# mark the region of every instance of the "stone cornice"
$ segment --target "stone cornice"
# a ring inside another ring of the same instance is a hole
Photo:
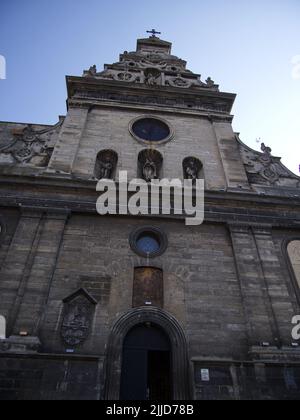
[[[192,117],[195,116],[204,118],[216,123],[221,122],[225,122],[232,123],[234,116],[220,112],[211,110],[204,111],[206,110],[187,109],[176,107],[171,108],[166,106],[160,108],[156,105],[157,106],[151,106],[148,104],[143,104],[142,111],[148,111],[154,114],[159,114],[163,113],[167,114],[171,113],[173,115],[183,115]],[[101,101],[96,103],[91,100],[73,100],[68,100],[68,108],[82,108],[89,109],[89,112],[97,108],[101,108],[131,110],[141,110],[141,106],[134,103],[126,103],[114,102],[106,100]]]
[[[234,226],[238,225],[256,227],[260,226],[293,228],[300,229],[300,198],[288,199],[280,197],[258,197],[254,194],[241,192],[229,193],[218,191],[207,191],[205,201],[205,221],[210,222],[225,223]],[[29,179],[17,180],[10,177],[0,177],[0,207],[29,207],[47,211],[51,209],[76,212],[96,214],[96,201],[99,194],[95,191],[96,183],[91,181],[82,182],[74,180],[48,178],[38,179]],[[164,216],[140,216],[147,219],[156,218],[183,220],[186,216]],[[253,209],[253,202],[255,198],[255,209]]]
[[[195,109],[201,109],[201,103],[204,109],[206,104],[206,109],[217,110],[226,114],[230,114],[236,97],[236,95],[231,93],[227,93],[198,88],[199,89],[182,89],[170,86],[148,87],[144,85],[132,84],[109,80],[102,80],[85,77],[80,77],[66,76],[68,95],[68,100],[74,99],[83,101],[89,99],[95,102],[110,99],[109,96],[116,96],[116,102],[130,102],[130,97],[137,103],[149,104],[150,98],[156,98],[155,106],[162,106],[167,105],[168,100],[182,101],[183,107],[186,102],[186,107],[195,105]]]

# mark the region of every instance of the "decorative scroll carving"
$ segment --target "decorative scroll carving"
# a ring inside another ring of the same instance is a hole
[[[95,166],[95,178],[99,180],[104,179],[113,179],[116,170],[118,159],[118,157],[117,153],[111,150],[105,150],[103,151],[102,151],[98,154]]]
[[[200,171],[202,170],[203,166],[202,162],[198,159],[193,157],[188,157],[184,159],[183,163],[184,175],[184,179],[196,180],[199,179],[200,175]]]
[[[114,79],[119,81],[128,82],[128,83],[136,81],[138,75],[133,73],[127,72],[121,72],[113,75]]]
[[[274,186],[274,185],[295,188],[300,188],[300,178],[295,175],[282,164],[280,158],[272,156],[272,149],[263,143],[261,146],[262,153],[257,152],[249,148],[238,139],[240,146],[240,150],[244,163],[248,177],[250,183],[255,184]]]
[[[141,61],[137,62],[136,61],[136,66],[142,69],[147,68],[153,68],[157,69],[161,71],[166,70],[167,66],[168,65],[166,61],[162,61],[158,63],[151,62],[150,60],[142,59]]]
[[[161,155],[158,151],[151,149],[147,149],[140,152],[138,160],[139,161],[139,165],[140,177],[144,179],[146,182],[150,182],[155,179],[159,179],[162,166],[163,159]]]
[[[21,164],[28,164],[39,167],[47,167],[53,152],[58,131],[62,123],[62,122],[53,127],[40,131],[35,131],[32,125],[28,125],[21,129],[15,129],[11,131],[12,138],[8,145],[0,146],[0,163]]]
[[[188,88],[192,86],[192,82],[188,80],[183,78],[180,75],[175,78],[169,78],[167,81],[168,84],[174,87],[184,88]]]
[[[76,347],[83,343],[88,337],[90,332],[95,306],[97,303],[84,289],[80,289],[75,294],[64,300],[64,315],[61,330],[61,335],[64,343],[72,347]]]

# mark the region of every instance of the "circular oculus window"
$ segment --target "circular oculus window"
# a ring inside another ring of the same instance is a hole
[[[173,133],[169,125],[164,121],[160,119],[152,117],[147,117],[145,118],[140,118],[135,120],[131,123],[130,130],[131,133],[137,140],[148,143],[162,143],[171,140]]]
[[[146,227],[135,230],[130,238],[130,244],[133,251],[137,254],[143,257],[149,257],[153,258],[161,255],[165,252],[168,244],[166,235],[157,228],[149,227]]]

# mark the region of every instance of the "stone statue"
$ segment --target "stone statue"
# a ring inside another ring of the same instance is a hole
[[[189,164],[186,168],[186,175],[187,175],[186,179],[190,179],[195,180],[197,179],[197,175],[198,171],[193,160],[191,160]]]
[[[272,153],[272,149],[269,147],[267,147],[263,142],[261,145],[261,149],[265,156],[269,158],[270,158]]]
[[[183,163],[184,171],[184,179],[187,179],[195,181],[196,180],[199,178],[199,173],[202,167],[202,163],[197,159],[192,157],[188,158],[186,158]]]
[[[145,165],[144,163],[143,172],[143,176],[146,182],[150,182],[154,179],[157,179],[157,171],[156,164],[152,161],[149,159],[147,159]]]
[[[148,84],[150,86],[156,85],[156,82],[157,78],[151,73],[150,73],[146,76],[145,83]]]
[[[93,65],[93,67],[92,65],[88,71],[89,75],[91,76],[95,76],[97,73],[97,69],[96,65]]]
[[[215,85],[214,79],[213,81],[210,76],[209,78],[208,76],[208,79],[206,81],[207,86],[210,87],[214,87]]]
[[[159,84],[159,79],[161,75],[161,72],[156,68],[147,68],[145,71],[145,84],[149,85],[150,86],[154,86]]]
[[[104,150],[98,154],[95,167],[95,178],[100,180],[103,179],[112,179],[117,165],[118,160],[118,156],[114,151],[110,150]]]
[[[105,160],[100,162],[100,168],[99,179],[112,179],[113,171],[114,167],[112,161],[111,163],[110,159],[108,155]]]

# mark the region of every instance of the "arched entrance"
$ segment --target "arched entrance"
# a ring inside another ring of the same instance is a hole
[[[168,313],[158,308],[152,307],[142,307],[130,311],[125,314],[117,321],[112,330],[107,349],[105,365],[105,386],[103,398],[106,400],[119,400],[127,396],[123,393],[124,385],[130,376],[126,376],[126,371],[122,372],[122,368],[130,369],[130,365],[126,360],[126,349],[133,346],[135,350],[142,350],[139,346],[140,341],[143,336],[147,335],[146,346],[144,347],[144,372],[150,373],[150,377],[144,378],[144,385],[147,381],[147,393],[152,392],[152,398],[156,391],[153,384],[159,379],[155,376],[151,377],[151,366],[156,367],[165,362],[171,361],[170,371],[166,370],[164,374],[164,379],[170,374],[170,382],[166,384],[166,392],[170,393],[170,400],[190,400],[192,397],[189,364],[186,340],[182,329],[175,318]],[[151,380],[153,392],[148,388]],[[147,354],[147,360],[146,362],[145,354]],[[151,394],[146,396],[150,398]]]
[[[134,400],[167,401],[172,399],[172,379],[171,372],[172,358],[171,345],[168,336],[158,327],[152,324],[148,323],[139,325],[131,329],[124,340],[122,365],[120,400]]]

